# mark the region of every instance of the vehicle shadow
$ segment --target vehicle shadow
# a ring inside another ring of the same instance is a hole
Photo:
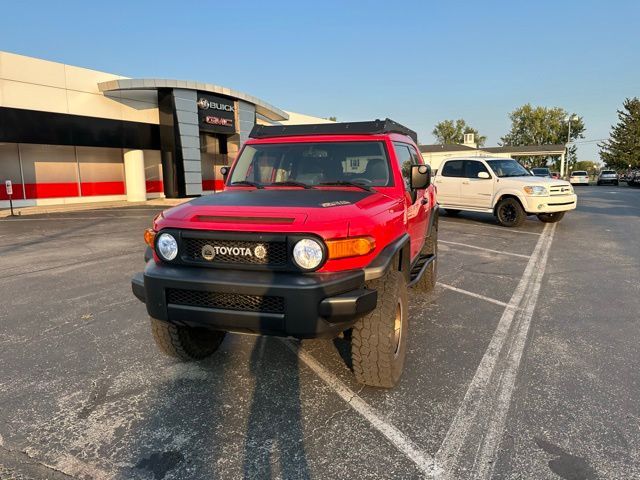
[[[224,479],[228,478],[265,479],[275,478],[302,479],[310,477],[305,450],[301,408],[298,360],[278,339],[257,336],[254,341],[247,336],[227,335],[220,350],[207,359],[199,362],[175,365],[176,375],[153,387],[154,393],[148,405],[140,413],[143,418],[131,433],[127,448],[131,466],[121,470],[118,478],[127,478],[163,480],[176,479]]]
[[[289,352],[283,352],[282,344],[277,344],[278,340],[268,337],[258,337],[251,355],[251,372],[255,378],[255,385],[249,415],[245,440],[244,479],[266,478],[304,479],[310,477],[305,453],[301,414],[300,391],[300,383],[297,357],[293,357]],[[278,357],[278,362],[271,361]]]
[[[457,214],[453,215],[446,212],[446,209],[441,209],[439,214],[440,218],[443,218],[445,222],[450,223],[467,224],[470,220],[478,224],[483,224],[493,226],[500,226],[495,217],[489,213],[483,213],[463,211]],[[528,225],[540,224],[539,220],[533,216],[528,216],[526,222],[520,228],[526,227]]]

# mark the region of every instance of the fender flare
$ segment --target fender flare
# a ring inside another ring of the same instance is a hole
[[[408,282],[410,278],[410,237],[406,232],[395,240],[388,244],[368,266],[364,268],[365,281],[368,281],[380,278],[385,275],[389,268],[393,268],[402,272]]]

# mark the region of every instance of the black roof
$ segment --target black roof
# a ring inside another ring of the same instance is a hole
[[[255,125],[249,135],[250,138],[263,138],[304,135],[333,135],[397,133],[407,135],[417,142],[417,133],[410,129],[388,118],[384,120],[377,119],[372,121],[354,122],[337,122],[318,124],[292,125],[275,125],[271,126]]]

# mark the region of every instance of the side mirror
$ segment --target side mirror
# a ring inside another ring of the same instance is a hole
[[[230,168],[226,166],[222,166],[224,167],[221,167],[220,171],[224,179],[225,177],[225,180],[229,172]]]
[[[431,181],[431,170],[430,166],[426,165],[412,165],[411,170],[411,179],[410,186],[412,190],[417,190],[426,188],[430,185]]]
[[[491,177],[489,173],[483,171],[478,173],[477,177],[481,179],[490,179]]]

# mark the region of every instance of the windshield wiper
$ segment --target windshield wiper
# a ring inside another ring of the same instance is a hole
[[[374,191],[369,187],[358,183],[347,181],[334,181],[330,182],[323,182],[316,185],[321,186],[350,186],[360,188],[366,191],[370,192]]]
[[[289,180],[285,181],[273,182],[265,186],[294,186],[301,187],[305,189],[311,189],[315,188],[314,186],[301,182]]]
[[[258,183],[245,180],[241,180],[243,181],[235,181],[230,183],[230,186],[252,186],[258,189],[263,189],[264,187],[263,185]]]

